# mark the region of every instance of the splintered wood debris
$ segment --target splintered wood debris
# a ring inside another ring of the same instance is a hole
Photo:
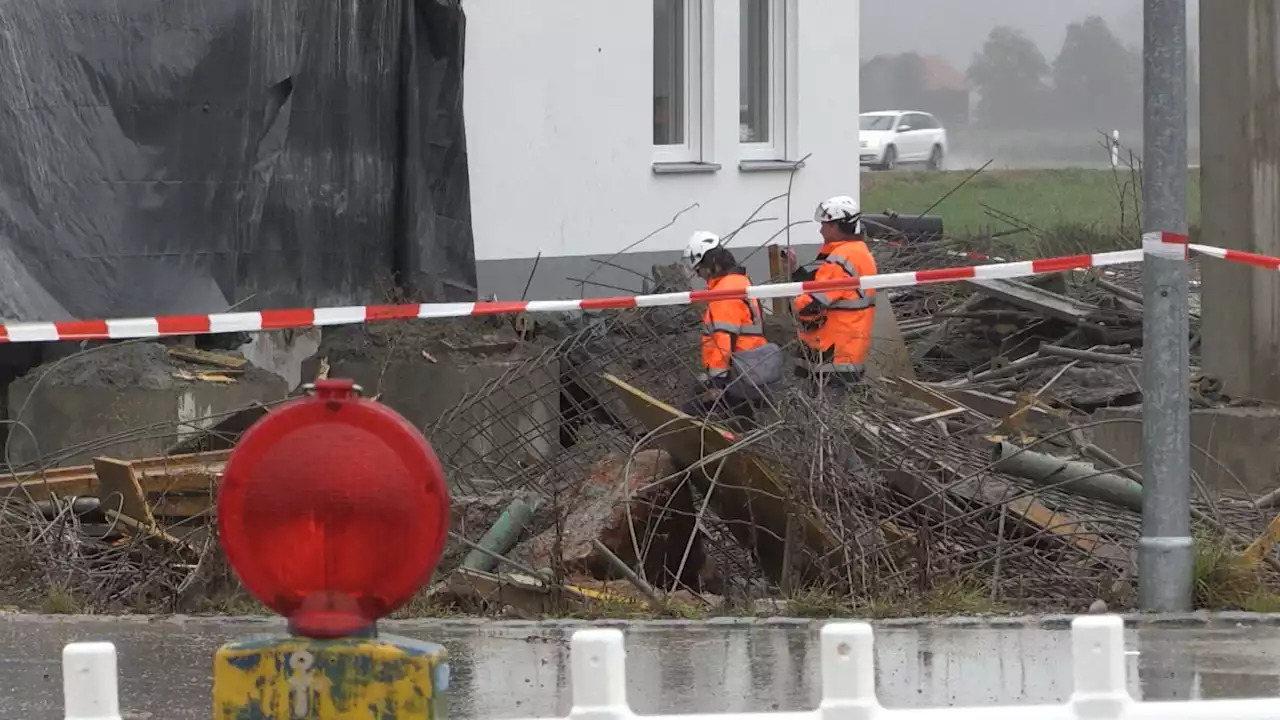
[[[127,461],[106,457],[95,458],[93,465],[51,469],[37,472],[0,476],[0,498],[46,501],[57,498],[96,497],[104,509],[120,513],[147,526],[154,526],[158,517],[171,520],[194,517],[207,512],[212,505],[215,489],[231,452],[222,450],[194,454],[136,459]]]

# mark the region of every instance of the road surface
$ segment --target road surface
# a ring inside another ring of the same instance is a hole
[[[0,616],[0,717],[30,720],[61,720],[60,651],[65,643],[84,640],[113,640],[120,653],[122,706],[132,719],[205,720],[210,716],[211,656],[218,645],[231,637],[277,630],[275,623],[186,619],[77,619]],[[712,623],[634,625],[626,627],[630,698],[640,714],[812,709],[818,701],[817,623]],[[960,623],[876,628],[880,698],[888,706],[975,705],[1064,701],[1071,689],[1070,636],[1065,629],[1046,629],[1035,621],[1001,621],[998,627],[963,627]],[[383,630],[445,643],[453,655],[453,717],[461,718],[555,717],[569,710],[568,641],[572,623],[391,623]],[[1129,646],[1143,648],[1130,669],[1142,664],[1142,679],[1131,678],[1135,696],[1218,698],[1280,695],[1280,628],[1270,622],[1251,627],[1231,619],[1196,628],[1146,628],[1130,631]]]

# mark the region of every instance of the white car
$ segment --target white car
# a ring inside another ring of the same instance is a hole
[[[879,111],[860,114],[860,164],[883,170],[891,170],[901,163],[925,163],[930,170],[943,170],[947,148],[947,136],[945,128],[932,114],[915,111]]]

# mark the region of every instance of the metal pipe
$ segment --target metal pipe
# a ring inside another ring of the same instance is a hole
[[[538,506],[538,501],[527,502],[522,498],[515,498],[507,507],[478,543],[465,558],[462,567],[483,572],[493,572],[498,566],[499,560],[518,544],[521,537],[531,525]]]
[[[992,446],[993,470],[1030,480],[1045,488],[1059,489],[1072,494],[1100,501],[1116,507],[1137,511],[1142,507],[1143,487],[1130,479],[1096,469],[1093,465],[1020,448],[1010,443],[1001,441]]]
[[[1188,265],[1185,258],[1171,257],[1150,246],[1144,258],[1143,445],[1143,521],[1139,560],[1139,602],[1143,611],[1178,612],[1191,610],[1193,553],[1190,512]],[[1187,185],[1186,0],[1144,0],[1144,91],[1143,232],[1187,233]]]

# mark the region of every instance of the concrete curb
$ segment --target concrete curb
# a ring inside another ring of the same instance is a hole
[[[537,630],[572,630],[589,627],[614,627],[635,630],[746,628],[806,628],[816,630],[828,622],[864,619],[849,617],[818,619],[774,617],[724,617],[701,620],[589,620],[567,619],[527,620],[498,620],[478,618],[430,618],[381,621],[380,626],[387,630],[432,629]],[[0,623],[138,625],[145,624],[239,626],[251,625],[260,626],[264,632],[283,629],[285,623],[280,618],[261,616],[127,615],[50,615],[8,613],[0,615]],[[1067,630],[1076,615],[1048,614],[1044,615],[948,617],[925,617],[871,620],[872,626],[886,630],[933,629],[1012,629],[1031,628],[1051,630]],[[1128,628],[1201,629],[1280,626],[1280,613],[1215,612],[1168,614],[1121,614]]]

